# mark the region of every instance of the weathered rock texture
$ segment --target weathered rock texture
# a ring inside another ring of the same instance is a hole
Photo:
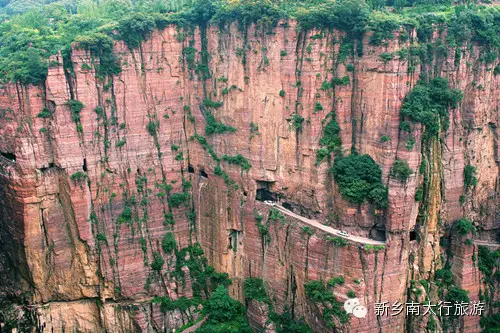
[[[471,217],[481,230],[477,238],[493,242],[498,229],[499,95],[500,76],[494,76],[491,67],[475,61],[479,51],[465,52],[457,65],[452,58],[441,60],[435,70],[464,92],[464,100],[457,109],[451,110],[451,127],[432,148],[437,163],[443,164],[433,175],[431,221],[419,236],[419,245],[409,236],[415,227],[420,205],[413,199],[421,178],[418,171],[421,160],[420,126],[413,126],[416,143],[412,151],[405,148],[406,133],[399,131],[401,103],[418,78],[419,67],[410,75],[408,60],[396,58],[385,63],[378,57],[381,52],[395,52],[409,45],[396,39],[383,48],[364,43],[364,57],[348,57],[344,64],[338,60],[340,34],[324,33],[322,39],[310,39],[319,32],[298,33],[293,25],[276,27],[273,35],[252,27],[246,37],[233,26],[230,31],[208,30],[207,46],[211,79],[201,80],[182,52],[191,43],[199,52],[202,46],[199,30],[182,41],[175,26],[156,32],[137,49],[131,50],[119,42],[114,49],[122,64],[122,73],[111,80],[96,80],[94,70],[84,69],[96,61],[87,51],[75,48],[72,54],[73,76],[64,74],[61,55],[53,58],[61,64],[50,68],[45,87],[6,85],[0,91],[0,200],[1,250],[16,268],[10,276],[11,293],[32,290],[31,302],[38,310],[40,322],[57,332],[65,330],[84,332],[127,332],[171,329],[191,320],[185,313],[162,314],[157,306],[147,303],[156,295],[191,296],[189,278],[184,288],[177,288],[168,275],[175,265],[175,257],[160,250],[164,233],[173,229],[179,249],[199,240],[209,263],[232,278],[231,294],[244,303],[243,282],[246,277],[262,277],[276,313],[290,307],[297,318],[303,317],[318,333],[328,331],[321,319],[320,309],[304,295],[304,282],[344,275],[346,283],[334,290],[338,300],[343,302],[351,288],[369,310],[366,319],[353,318],[341,329],[346,332],[404,332],[407,316],[375,317],[374,301],[405,302],[410,279],[428,278],[439,265],[439,239],[446,227],[463,216]],[[353,144],[360,153],[369,153],[382,168],[383,182],[389,186],[389,209],[376,215],[368,205],[354,206],[342,199],[328,170],[332,161],[315,165],[324,119],[334,109],[340,126],[344,151],[348,154]],[[342,248],[333,246],[320,231],[308,236],[300,222],[288,217],[285,223],[270,221],[269,242],[261,238],[254,216],[256,210],[267,220],[268,206],[256,200],[256,189],[266,187],[296,208],[297,213],[314,217],[358,236],[369,237],[373,228],[386,235],[387,245],[383,251],[367,253],[356,242]],[[218,156],[242,154],[253,166],[248,172],[221,160],[221,166],[239,188],[227,184],[214,172],[215,160],[192,135],[204,135],[207,109],[202,102],[207,99],[224,101],[222,107],[210,110],[217,120],[237,128],[236,132],[207,136],[207,142]],[[477,301],[482,277],[471,258],[475,247],[454,240],[453,270],[461,287],[470,291],[470,298]],[[171,193],[182,192],[182,179],[192,182],[190,205],[172,208],[159,186],[164,178],[172,187]],[[415,172],[405,185],[388,176],[395,158],[407,160]],[[458,199],[464,194],[463,169],[468,162],[477,167],[478,186],[468,192],[463,206]],[[267,306],[253,301],[247,305],[251,325],[265,327]],[[80,133],[76,128],[67,101],[73,99],[83,102]],[[319,89],[324,80],[348,75],[351,84],[324,91]],[[466,317],[459,329],[464,332],[479,332],[479,317]],[[160,278],[151,271],[154,251],[162,254],[165,261]],[[305,119],[301,130],[291,129],[290,117],[296,111]],[[132,210],[132,223],[118,223],[128,204]],[[50,119],[36,117],[44,106],[55,112]],[[172,210],[176,226],[164,225],[164,215]],[[159,123],[154,136],[146,130],[150,121]],[[99,105],[105,113],[100,115],[94,111]],[[354,64],[354,71],[347,71],[346,64]],[[316,101],[322,104],[323,110],[315,110]],[[85,173],[83,180],[71,175]],[[385,134],[390,140],[380,141]]]

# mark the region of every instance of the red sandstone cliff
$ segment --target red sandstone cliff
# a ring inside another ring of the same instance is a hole
[[[343,332],[403,332],[408,319],[403,315],[376,318],[372,307],[376,301],[405,302],[410,279],[425,279],[439,266],[440,238],[444,232],[436,225],[450,225],[464,215],[471,216],[481,229],[477,238],[494,243],[493,232],[499,228],[498,211],[498,107],[500,78],[488,66],[475,61],[478,52],[466,53],[456,65],[452,56],[439,62],[435,70],[465,94],[460,107],[451,111],[451,128],[433,148],[434,161],[443,165],[432,174],[433,190],[430,222],[422,234],[419,246],[411,237],[420,208],[413,198],[420,181],[418,171],[421,160],[420,129],[414,129],[416,145],[408,151],[399,128],[401,103],[418,78],[419,69],[408,75],[408,60],[396,57],[384,64],[378,54],[397,51],[409,45],[396,39],[383,48],[364,44],[364,57],[347,58],[356,70],[348,71],[345,64],[338,62],[339,44],[332,43],[340,35],[324,33],[321,39],[310,39],[318,32],[298,33],[293,26],[278,26],[271,35],[258,30],[248,31],[248,42],[234,26],[229,32],[212,28],[207,35],[211,78],[203,82],[186,61],[183,51],[194,37],[194,49],[201,50],[199,32],[181,42],[175,26],[157,32],[133,52],[120,42],[114,48],[122,64],[122,73],[111,81],[96,79],[94,71],[81,65],[95,62],[88,52],[75,48],[71,57],[75,77],[65,76],[61,57],[54,57],[61,65],[50,68],[45,87],[6,85],[0,91],[0,151],[6,157],[0,157],[0,224],[23,272],[16,279],[32,285],[32,301],[46,327],[60,332],[66,326],[85,332],[108,330],[112,332],[150,331],[178,327],[190,320],[186,313],[161,313],[158,306],[147,303],[154,295],[191,296],[189,277],[185,287],[178,289],[169,277],[177,258],[164,254],[163,279],[154,279],[145,258],[151,262],[165,232],[173,229],[179,249],[198,239],[210,264],[233,278],[232,295],[243,302],[242,285],[245,277],[262,277],[277,313],[290,306],[319,332],[328,330],[321,322],[319,308],[305,297],[303,283],[343,275],[347,282],[334,293],[342,303],[351,288],[369,309],[366,319],[351,318]],[[356,207],[342,199],[330,174],[328,161],[315,166],[323,120],[333,107],[340,127],[343,146],[347,152],[353,143],[359,152],[370,154],[382,168],[383,182],[389,186],[389,207],[385,213],[376,214],[366,205]],[[331,244],[319,229],[310,237],[302,232],[302,221],[287,217],[285,223],[270,223],[270,242],[263,241],[255,222],[255,209],[267,219],[269,207],[255,199],[258,188],[266,187],[305,214],[359,236],[368,237],[378,229],[387,234],[385,249],[376,253],[364,251],[356,242],[340,249]],[[236,132],[206,137],[217,156],[243,154],[253,167],[247,172],[221,161],[222,168],[239,187],[227,186],[222,178],[214,173],[215,161],[192,135],[205,133],[206,111],[202,102],[205,97],[225,102],[221,108],[210,110],[217,120],[236,128]],[[472,257],[477,245],[466,246],[463,240],[453,240],[453,270],[461,287],[470,291],[471,299],[477,301],[482,279]],[[190,207],[172,208],[175,226],[164,225],[164,216],[170,210],[158,184],[165,178],[172,187],[171,193],[182,192],[182,179],[192,182]],[[478,184],[462,206],[458,200],[464,192],[463,173],[466,160],[477,167]],[[396,158],[408,160],[415,173],[405,185],[389,177],[389,171]],[[265,326],[266,307],[251,301],[247,311],[253,327]],[[328,92],[320,90],[323,80],[348,75],[351,83]],[[83,103],[80,133],[66,102],[72,98]],[[465,332],[480,332],[478,317],[466,317],[460,329]],[[135,197],[131,224],[118,222],[131,196]],[[296,111],[305,119],[301,132],[291,129],[289,118]],[[55,114],[49,120],[35,116],[47,105]],[[149,121],[160,123],[153,137],[147,129]],[[70,176],[82,171],[88,176],[80,180]],[[322,104],[323,110],[315,110],[316,101]],[[224,95],[222,89],[237,86]],[[94,112],[99,105],[105,115]],[[234,236],[237,247],[229,248]],[[391,139],[381,143],[383,134]],[[197,215],[190,221],[191,210]]]

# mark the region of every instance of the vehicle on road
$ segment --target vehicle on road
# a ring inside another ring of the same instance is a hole
[[[337,232],[338,235],[346,237],[349,237],[349,233],[343,230],[341,230]]]
[[[268,200],[266,200],[263,202],[269,205],[274,206],[275,204],[275,202]]]

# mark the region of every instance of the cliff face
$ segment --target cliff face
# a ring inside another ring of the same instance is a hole
[[[99,80],[93,69],[97,60],[89,52],[74,47],[71,58],[73,74],[64,71],[61,56],[53,57],[60,65],[50,67],[45,87],[6,85],[0,90],[0,217],[2,248],[7,275],[2,292],[12,295],[29,290],[30,311],[38,312],[39,323],[49,329],[94,332],[106,329],[113,332],[150,331],[175,328],[194,319],[191,310],[162,313],[158,305],[148,302],[156,295],[167,295],[173,299],[192,296],[189,268],[184,266],[185,283],[178,284],[173,276],[178,258],[161,250],[164,235],[173,230],[179,250],[199,241],[210,265],[232,277],[231,294],[244,303],[243,282],[247,277],[262,277],[275,312],[281,313],[285,308],[320,331],[326,331],[321,306],[305,297],[304,282],[343,276],[346,282],[333,291],[342,303],[351,288],[369,311],[365,319],[354,318],[340,327],[349,332],[402,332],[409,323],[424,330],[427,318],[375,317],[374,302],[407,302],[410,280],[428,279],[444,264],[440,259],[440,237],[449,239],[449,227],[463,216],[471,218],[479,228],[476,238],[495,249],[498,220],[498,107],[500,80],[489,65],[479,62],[479,48],[464,49],[461,59],[447,56],[432,62],[430,71],[449,80],[451,86],[463,90],[464,98],[458,108],[450,110],[450,129],[428,147],[422,147],[421,126],[413,125],[414,148],[407,149],[408,133],[400,131],[400,109],[404,98],[414,85],[423,66],[410,70],[411,59],[396,56],[385,62],[379,57],[382,52],[395,54],[411,44],[397,38],[378,48],[363,42],[364,56],[350,55],[342,62],[340,33],[297,32],[293,24],[276,27],[272,34],[255,27],[243,34],[235,26],[225,32],[210,27],[205,40],[199,30],[189,35],[174,26],[156,32],[135,51],[118,42],[114,50],[122,65],[121,75]],[[332,109],[339,124],[344,153],[354,147],[361,154],[370,154],[382,169],[383,183],[389,186],[389,208],[376,212],[366,204],[357,207],[342,198],[329,171],[333,158],[315,164],[325,121]],[[368,251],[357,241],[341,248],[328,241],[328,234],[316,228],[307,233],[302,220],[286,215],[283,223],[269,218],[269,206],[255,199],[258,195],[278,196],[300,216],[312,218],[355,235],[387,242],[384,250]],[[469,291],[469,298],[476,302],[485,286],[475,260],[478,247],[457,236],[450,239],[453,256],[449,260],[458,286]],[[257,328],[266,326],[267,305],[253,301],[247,302],[250,324]],[[425,208],[414,199],[423,177],[419,169],[423,156],[427,159],[429,187]],[[389,176],[395,159],[407,160],[414,173],[405,184]],[[205,135],[205,126],[212,114],[216,120],[237,129],[223,134]],[[477,167],[477,185],[466,192],[464,188],[464,167],[469,164]],[[463,317],[458,331],[479,332],[479,317]],[[221,157],[241,154],[252,164],[248,172]],[[347,76],[350,83],[322,91],[323,81]],[[189,192],[191,200],[185,205],[172,204],[172,195]],[[158,254],[165,260],[159,275],[151,266]],[[299,130],[292,127],[294,112],[305,118]],[[84,106],[80,113],[68,106],[68,100],[79,100]],[[254,216],[261,214],[269,235],[264,236]],[[49,118],[36,117],[44,107],[53,113]],[[419,210],[427,214],[426,224],[418,225]],[[203,66],[203,49],[209,52],[208,71]],[[214,108],[203,100],[223,101],[223,106]],[[214,155],[218,158],[227,178],[223,178]],[[203,81],[204,71],[212,76]]]

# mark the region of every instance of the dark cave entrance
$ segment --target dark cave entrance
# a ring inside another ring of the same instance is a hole
[[[85,159],[84,157],[83,162],[82,168],[84,172],[87,172],[88,170],[86,157]]]
[[[415,230],[411,230],[409,235],[410,241],[413,241],[417,239],[417,234]]]
[[[0,152],[0,156],[1,156],[11,161],[12,162],[16,162],[16,155],[13,153],[4,152]]]
[[[199,173],[200,176],[208,179],[208,174],[204,171],[206,170],[201,169],[200,168]]]
[[[190,164],[188,164],[188,173],[194,173],[195,171],[192,165]]]
[[[241,231],[235,229],[231,229],[229,234],[228,241],[228,249],[231,249],[236,252],[237,250],[239,240],[241,235]]]
[[[256,200],[261,201],[277,201],[278,197],[277,193],[273,193],[272,189],[275,182],[265,181],[256,181],[257,185],[256,198]]]

